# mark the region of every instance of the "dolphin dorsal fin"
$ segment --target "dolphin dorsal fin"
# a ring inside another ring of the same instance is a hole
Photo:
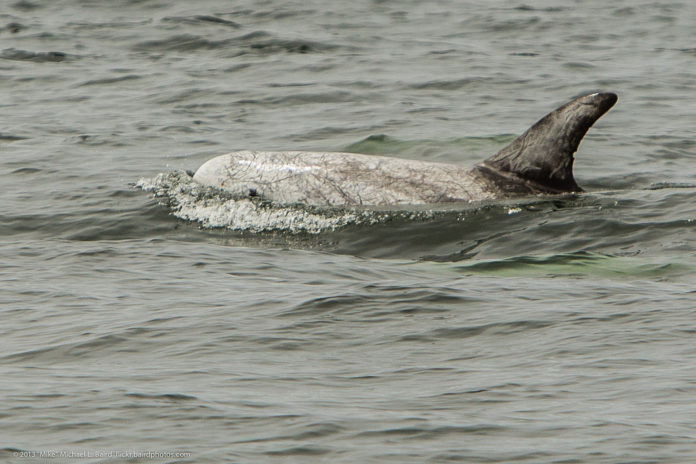
[[[576,98],[546,115],[509,145],[480,165],[483,169],[490,169],[506,177],[511,175],[533,184],[539,191],[556,193],[563,192],[582,191],[574,179],[572,170],[575,152],[584,136],[592,125],[615,104],[618,98],[615,93],[595,93]]]

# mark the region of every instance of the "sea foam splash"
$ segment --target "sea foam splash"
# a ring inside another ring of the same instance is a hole
[[[275,231],[317,234],[326,231],[331,231],[348,225],[375,224],[388,221],[394,217],[393,213],[343,208],[321,208],[304,205],[277,205],[258,197],[237,197],[221,189],[200,184],[187,173],[180,170],[168,173],[161,173],[151,179],[141,178],[134,186],[144,191],[151,192],[160,203],[168,207],[172,215],[180,219],[199,223],[203,228],[225,228],[237,231],[262,232]],[[408,214],[412,216],[428,216],[425,212]]]

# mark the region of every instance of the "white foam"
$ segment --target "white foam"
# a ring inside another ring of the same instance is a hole
[[[320,211],[300,205],[274,205],[261,199],[247,197],[235,198],[225,191],[212,187],[204,186],[192,180],[190,176],[183,172],[162,173],[151,179],[142,178],[136,183],[136,187],[154,194],[158,201],[170,208],[171,214],[183,220],[196,222],[207,228],[226,228],[231,230],[256,232],[267,231],[285,231],[293,233],[318,233],[339,228],[349,224],[366,222],[370,223],[379,222],[367,212],[351,210],[334,210]]]

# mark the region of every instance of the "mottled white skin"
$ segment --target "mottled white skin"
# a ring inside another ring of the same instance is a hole
[[[202,184],[222,188],[236,195],[245,196],[259,196],[280,204],[299,203],[322,206],[399,205],[482,200],[496,198],[496,192],[491,190],[489,184],[470,167],[380,156],[330,152],[279,152],[239,151],[216,157],[203,164],[195,174],[194,179]]]
[[[509,145],[493,156],[473,167],[348,153],[239,151],[213,158],[198,169],[193,178],[201,184],[222,188],[240,196],[259,196],[279,204],[301,203],[320,206],[407,205],[479,201],[545,193],[577,192],[582,190],[575,181],[572,171],[574,155],[582,139],[593,123],[615,104],[617,97],[614,93],[595,93],[574,99],[545,116]]]

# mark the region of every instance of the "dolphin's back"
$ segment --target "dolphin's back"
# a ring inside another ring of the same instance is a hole
[[[277,203],[302,203],[325,206],[428,204],[455,201],[475,201],[537,194],[582,191],[573,177],[574,154],[585,134],[594,123],[616,103],[618,97],[612,93],[596,93],[576,98],[548,114],[509,145],[492,157],[470,168],[452,165],[380,156],[372,156],[348,153],[240,151],[217,157],[207,162],[196,172],[194,179],[203,184],[222,188],[242,196],[260,196]]]
[[[453,201],[469,201],[491,198],[485,183],[468,167],[381,156],[376,156],[348,153],[239,151],[216,157],[203,164],[195,174],[194,179],[200,183],[222,188],[238,196],[259,196],[278,203],[301,203],[313,205],[336,206],[426,204]]]

